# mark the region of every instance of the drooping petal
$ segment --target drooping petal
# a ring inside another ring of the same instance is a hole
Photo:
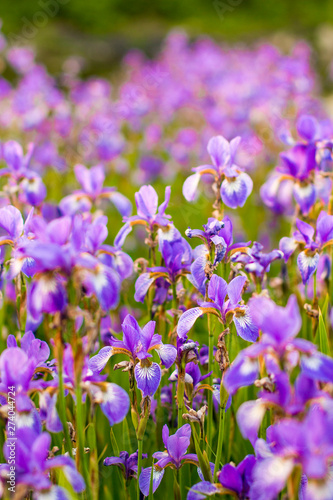
[[[285,261],[286,262],[288,261],[290,257],[296,249],[297,248],[297,244],[294,238],[284,237],[280,239],[279,248],[283,253]]]
[[[218,492],[218,488],[213,484],[207,481],[203,481],[199,483],[198,483],[191,487],[189,491],[187,496],[187,500],[203,500],[208,497],[214,495]]]
[[[228,178],[224,179],[221,186],[221,196],[223,203],[227,206],[231,208],[235,208],[244,206],[246,200],[251,193],[253,188],[253,183],[251,178],[247,174],[243,172],[236,177]]]
[[[100,405],[101,409],[108,419],[111,426],[122,421],[126,416],[128,412],[130,406],[130,402],[129,397],[126,391],[121,387],[116,384],[112,383],[107,383],[107,390],[103,394],[103,401]]]
[[[152,467],[147,467],[149,468],[142,469],[139,480],[139,486],[141,491],[145,497],[149,496],[151,476],[152,471]],[[152,482],[153,484],[153,492],[154,494],[156,490],[160,484],[164,475],[165,470],[164,469],[160,470],[156,470],[154,467],[153,474]]]
[[[222,468],[221,472],[219,474],[219,480],[222,485],[223,486],[228,489],[234,491],[238,494],[241,494],[243,486],[243,482],[241,476],[236,467],[230,464],[225,464]]]
[[[156,350],[159,355],[160,358],[162,363],[166,368],[170,368],[174,362],[176,358],[177,354],[177,350],[176,349],[173,345],[169,344],[162,344],[160,348]]]
[[[319,255],[320,254],[316,253],[312,256],[303,251],[298,255],[297,259],[297,263],[302,279],[303,284],[308,284],[309,280],[316,270],[318,265],[319,259]]]
[[[309,378],[323,382],[333,382],[333,360],[332,358],[318,352],[310,356],[302,356],[301,360],[301,364],[302,372]]]
[[[186,200],[190,202],[195,200],[197,196],[197,191],[198,185],[200,181],[201,176],[199,172],[197,172],[186,179],[183,185],[182,191],[184,196]]]
[[[257,378],[259,369],[258,360],[242,356],[238,356],[232,364],[231,364],[224,377],[224,385],[227,390],[230,394],[235,394],[237,390],[241,387],[245,386],[252,385]]]
[[[55,314],[58,311],[63,311],[66,305],[67,300],[65,288],[63,286],[61,282],[54,277],[49,277],[46,275],[42,275],[38,280],[34,281],[29,289],[28,303],[29,311],[34,318],[38,318],[41,313]]]
[[[0,209],[0,237],[9,236],[13,239],[17,238],[22,235],[24,225],[22,216],[20,211],[15,207],[10,205]]]
[[[139,362],[135,367],[135,377],[137,382],[137,386],[142,392],[144,397],[149,396],[153,396],[157,390],[161,380],[161,370],[158,364],[154,362],[149,366],[141,366]]]
[[[142,273],[138,278],[136,281],[135,286],[135,292],[134,299],[138,302],[144,302],[144,300],[150,287],[152,284],[157,278],[155,277],[151,277],[150,273]]]
[[[132,205],[128,198],[122,194],[116,191],[112,191],[110,194],[110,200],[114,205],[121,215],[125,217],[130,216],[132,212]]]
[[[61,468],[63,471],[67,479],[72,486],[75,492],[77,493],[81,492],[85,490],[85,483],[83,478],[76,468],[75,463],[73,459],[67,456],[61,455],[62,456],[57,456],[47,461],[48,468]]]
[[[258,431],[262,422],[264,416],[266,412],[266,407],[262,400],[260,399],[253,401],[247,401],[240,406],[237,413],[237,422],[240,430],[244,438],[249,439],[253,446],[258,437]]]
[[[233,319],[236,329],[238,335],[243,339],[250,342],[255,342],[259,334],[259,330],[257,326],[253,322],[249,310],[248,306],[242,306],[244,307],[239,307],[235,309],[235,313]]]
[[[305,186],[300,186],[299,184],[295,184],[293,189],[293,193],[295,200],[300,207],[303,214],[307,215],[309,211],[314,204],[316,199],[316,191],[314,185],[311,183]]]
[[[328,215],[324,212],[322,212],[319,216],[317,222],[317,229],[316,238],[318,242],[322,245],[333,239],[333,217],[332,215]]]
[[[177,333],[179,337],[184,338],[189,331],[192,327],[197,319],[204,314],[204,310],[200,307],[196,307],[188,310],[183,313],[179,320],[177,328]]]
[[[274,302],[266,297],[260,296],[250,299],[249,303],[250,313],[254,323],[264,334],[268,334],[273,340],[279,343],[295,337],[301,328],[302,321],[297,301],[296,296],[292,295],[289,299],[286,307],[277,306]]]
[[[285,486],[286,482],[294,467],[294,461],[290,458],[283,458],[275,455],[274,457],[265,459],[261,461],[257,462],[253,470],[253,483],[250,489],[250,498],[254,498],[257,500],[275,500],[280,492]]]
[[[100,373],[104,368],[111,357],[112,355],[112,347],[105,347],[100,350],[98,354],[92,357],[89,361],[88,365],[92,372],[96,373]]]

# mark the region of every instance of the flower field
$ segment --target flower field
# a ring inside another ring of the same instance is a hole
[[[171,31],[153,60],[136,50],[130,51],[110,78],[83,77],[82,59],[69,56],[60,74],[53,75],[36,59],[33,47],[12,45],[0,32],[0,494],[3,499],[71,500],[188,499],[220,498],[246,500],[333,500],[333,265],[333,123],[313,63],[311,47],[301,40],[286,52],[263,41],[250,47],[222,45],[205,36],[191,42],[183,31]]]

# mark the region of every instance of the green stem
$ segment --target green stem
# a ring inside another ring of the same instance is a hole
[[[222,386],[222,382],[221,380],[220,393],[220,398],[219,419],[218,444],[217,448],[215,464],[214,469],[214,484],[217,480],[217,474],[220,467],[222,453],[224,434],[225,412],[224,389]]]
[[[73,456],[72,451],[72,443],[70,438],[66,415],[66,405],[64,392],[63,373],[63,367],[62,360],[63,352],[61,339],[59,339],[58,350],[58,365],[59,387],[59,416],[63,426],[63,428],[67,450],[71,458]]]
[[[181,494],[180,481],[181,473],[180,469],[177,469],[174,476],[174,499],[177,500],[181,500]]]
[[[183,405],[185,386],[185,367],[179,365],[178,370],[178,376],[177,393],[178,415],[178,420],[177,424],[178,426],[178,430],[182,425]]]
[[[76,428],[78,440],[78,445],[77,445],[81,471],[86,483],[86,495],[88,500],[92,500],[92,494],[90,480],[89,471],[86,463],[86,459],[84,451],[85,438],[84,433],[83,409],[82,402],[82,392],[80,382],[80,380],[76,380]]]
[[[207,453],[210,461],[211,455],[212,438],[213,424],[213,406],[212,391],[208,391],[208,413],[207,432],[208,444],[207,449]],[[208,368],[208,372],[211,372],[213,368],[213,359],[214,337],[212,325],[212,318],[209,313],[207,317],[208,321],[208,343],[209,351]],[[210,374],[209,381],[210,385],[212,385],[213,374]]]
[[[313,276],[314,281],[313,282],[313,303],[314,307],[316,305],[317,297],[317,288],[316,277],[317,273],[315,272]]]
[[[138,442],[138,462],[137,481],[137,500],[140,500],[140,493],[139,480],[141,472],[142,464],[143,443],[142,439],[139,439]]]

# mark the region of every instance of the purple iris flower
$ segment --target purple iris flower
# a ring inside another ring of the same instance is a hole
[[[159,227],[165,228],[171,224],[170,218],[171,216],[164,214],[167,208],[170,200],[171,189],[170,186],[166,187],[165,192],[165,199],[163,203],[158,206],[158,196],[154,188],[150,185],[143,185],[139,191],[135,193],[135,201],[137,209],[137,214],[130,217],[124,217],[125,226],[124,226],[123,231],[127,234],[131,231],[133,226],[138,225],[145,225],[150,232],[154,232]]]
[[[39,414],[42,421],[45,422],[46,429],[51,432],[60,432],[63,428],[56,409],[57,395],[49,393],[48,388],[52,384],[52,380],[49,384],[40,377],[45,373],[53,374],[48,362],[50,350],[46,342],[36,339],[33,333],[29,331],[22,336],[20,349],[17,345],[17,341],[13,335],[9,335],[7,341],[7,348],[2,354],[0,358],[0,370],[1,376],[0,391],[4,400],[4,405],[7,402],[6,397],[9,385],[15,385],[17,394],[17,403],[16,408],[18,421],[21,414],[24,421],[28,410],[31,414],[35,410],[32,402],[29,398],[31,392],[37,391],[39,395]]]
[[[250,490],[250,498],[255,498],[259,500],[274,500],[283,489],[295,466],[299,464],[308,481],[301,486],[303,497],[307,500],[329,500],[333,493],[333,483],[330,468],[331,459],[333,452],[332,418],[330,414],[314,405],[309,410],[303,421],[299,421],[288,418],[281,420],[267,429],[267,443],[261,439],[257,441],[256,446],[257,461],[253,470],[253,480]],[[275,471],[279,471],[278,475]]]
[[[318,352],[315,345],[305,339],[295,338],[301,327],[301,318],[295,295],[290,297],[286,307],[277,306],[273,301],[263,296],[259,296],[249,301],[249,307],[252,319],[257,328],[264,333],[258,342],[240,352],[227,371],[224,376],[224,386],[231,395],[236,393],[240,387],[252,385],[258,377],[259,369],[258,359],[259,355],[263,356],[268,373],[276,374],[280,372],[279,366],[283,366],[287,371],[300,364],[302,373],[311,379],[324,382],[333,381],[333,362],[331,358]]]
[[[176,284],[180,281],[182,277],[190,272],[189,270],[192,259],[192,251],[190,246],[186,240],[182,238],[180,232],[172,225],[170,230],[165,232],[160,229],[158,231],[159,249],[162,255],[165,266],[151,267],[147,268],[147,272],[141,274],[137,280],[135,286],[135,293],[134,297],[136,301],[143,302],[146,295],[151,285],[158,279],[162,279],[170,285]],[[168,297],[164,293],[162,297]]]
[[[246,280],[246,276],[239,276],[235,278],[228,284],[223,278],[213,275],[208,286],[208,298],[211,300],[207,302],[199,302],[199,306],[188,310],[183,313],[179,320],[177,328],[178,336],[183,337],[187,334],[199,317],[206,313],[216,315],[223,325],[228,324],[233,321],[235,325],[237,333],[241,338],[250,342],[254,342],[258,336],[258,328],[253,322],[250,313],[249,308],[241,303],[241,297]]]
[[[282,211],[288,207],[291,197],[293,196],[303,215],[307,215],[314,204],[317,197],[325,197],[325,191],[331,192],[331,179],[316,175],[321,169],[322,163],[321,159],[317,164],[317,157],[322,156],[321,152],[323,147],[320,141],[318,143],[318,125],[312,116],[302,115],[297,122],[297,131],[302,141],[295,143],[290,150],[280,154],[281,163],[263,186],[261,190],[261,196],[266,204],[277,211],[281,211],[277,207],[282,206]]]
[[[40,498],[39,494],[46,494],[53,498],[69,499],[71,497],[69,493],[61,487],[53,485],[49,473],[55,469],[61,469],[67,479],[76,493],[82,492],[85,488],[85,483],[82,477],[76,469],[74,460],[67,456],[60,455],[48,458],[50,452],[51,438],[50,434],[41,431],[41,424],[39,420],[39,426],[27,427],[18,427],[16,431],[15,452],[15,474],[16,486],[21,485],[32,491],[34,500]],[[10,450],[9,445],[13,442],[9,439],[4,445],[4,455],[8,462],[10,456]],[[1,464],[1,471],[6,472],[11,467],[7,464]]]
[[[186,236],[190,238],[196,237],[202,240],[207,250],[208,255],[207,260],[210,256],[212,251],[214,251],[214,258],[212,263],[214,266],[223,260],[226,252],[227,246],[225,241],[223,237],[219,235],[220,230],[224,227],[224,222],[218,220],[214,218],[209,218],[207,224],[203,225],[204,230],[193,230],[189,227],[185,232]]]
[[[108,457],[104,459],[103,465],[108,466],[115,465],[119,467],[123,475],[125,480],[127,481],[132,478],[137,479],[138,463],[138,451],[129,455],[128,451],[123,451],[119,453],[119,457]],[[142,454],[143,459],[147,458],[148,454]]]
[[[207,481],[203,481],[192,486],[187,496],[187,500],[203,500],[210,496],[218,495],[223,493],[235,496],[240,500],[247,500],[249,497],[249,493],[253,478],[253,470],[256,463],[256,459],[254,455],[248,455],[236,466],[233,464],[227,464],[223,466],[218,476],[219,484],[213,484]]]
[[[305,248],[299,254],[297,258],[297,264],[302,278],[303,284],[307,284],[317,269],[320,256],[324,249],[333,244],[333,216],[322,211],[317,218],[316,230],[309,224],[299,219],[295,220],[298,231],[295,231],[292,238],[284,237],[280,240],[280,249],[284,255],[285,261],[287,261],[297,247]],[[317,236],[314,237],[315,231]]]
[[[103,370],[111,356],[115,354],[120,353],[127,355],[135,366],[134,371],[137,387],[142,391],[143,397],[154,395],[161,381],[161,368],[156,362],[152,362],[150,358],[152,357],[151,351],[156,350],[160,357],[162,363],[167,369],[173,364],[176,358],[177,352],[175,347],[169,344],[163,344],[161,336],[154,333],[156,324],[155,321],[150,321],[141,329],[133,316],[127,315],[122,325],[123,333],[123,340],[110,339],[111,346],[102,348],[97,355],[93,356],[89,362],[89,368],[95,373],[99,373]]]
[[[223,220],[219,221],[213,218],[209,218],[207,224],[203,226],[205,231],[186,229],[186,235],[191,238],[198,237],[205,243],[196,247],[193,252],[194,260],[191,266],[191,274],[187,277],[195,287],[199,290],[202,295],[205,295],[205,286],[211,266],[215,267],[220,262],[226,262],[228,258],[236,251],[245,251],[250,242],[241,242],[233,244],[233,226],[229,217],[225,216]]]
[[[28,151],[24,157],[22,146],[15,141],[8,141],[3,144],[1,150],[1,156],[7,165],[7,168],[0,169],[0,176],[8,176],[10,180],[10,185],[17,186],[22,201],[33,206],[40,206],[46,195],[46,188],[41,178],[37,173],[30,169],[30,163],[34,148],[34,144],[29,144]]]
[[[320,390],[318,382],[310,378],[301,372],[298,376],[292,388],[288,374],[275,367],[268,367],[269,377],[258,381],[262,389],[258,394],[258,400],[248,401],[240,406],[237,413],[237,418],[238,426],[244,438],[249,439],[253,446],[257,439],[259,429],[267,409],[271,408],[274,413],[280,418],[283,416],[296,415],[301,416],[306,409],[309,403],[315,403],[323,407],[328,404],[329,398],[328,394]]]
[[[270,265],[273,261],[278,260],[283,258],[283,253],[279,250],[274,250],[268,253],[263,253],[263,245],[258,242],[254,242],[251,248],[245,248],[237,251],[233,254],[231,258],[231,262],[244,264],[244,270],[253,275],[257,279],[262,282],[266,273],[268,273],[270,269]]]
[[[212,165],[203,165],[192,169],[195,173],[186,179],[183,186],[183,194],[187,201],[194,201],[196,197],[198,185],[202,175],[207,174],[212,175],[219,188],[221,198],[224,204],[231,208],[236,208],[244,205],[246,200],[252,191],[253,183],[249,175],[242,171],[234,162],[237,149],[241,140],[238,136],[229,142],[222,136],[216,136],[211,138],[208,144],[207,149],[212,161]]]
[[[105,174],[103,166],[99,165],[93,167],[89,169],[82,165],[79,164],[74,167],[76,177],[82,188],[67,196],[60,201],[59,207],[64,215],[73,215],[78,212],[85,212],[90,211],[93,203],[97,203],[104,199],[107,199],[113,203],[122,216],[127,216],[131,213],[132,207],[130,201],[123,195],[112,188],[107,187],[103,188],[103,184],[105,180]]]
[[[154,465],[153,476],[153,494],[160,484],[164,475],[165,468],[170,467],[173,469],[179,469],[186,463],[191,463],[198,466],[198,459],[196,454],[186,454],[187,450],[190,444],[191,432],[191,428],[189,424],[186,424],[178,429],[174,435],[170,436],[168,426],[164,425],[162,432],[163,441],[166,451],[162,452],[155,452],[152,456],[158,460]],[[152,468],[150,467],[142,470],[139,480],[140,490],[145,496],[149,496],[150,482]]]

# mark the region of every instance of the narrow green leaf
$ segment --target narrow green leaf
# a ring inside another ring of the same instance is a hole
[[[318,331],[317,335],[319,342],[319,348],[322,353],[326,355],[330,355],[330,349],[328,339],[328,334],[323,316],[322,312],[319,307],[319,314]]]

